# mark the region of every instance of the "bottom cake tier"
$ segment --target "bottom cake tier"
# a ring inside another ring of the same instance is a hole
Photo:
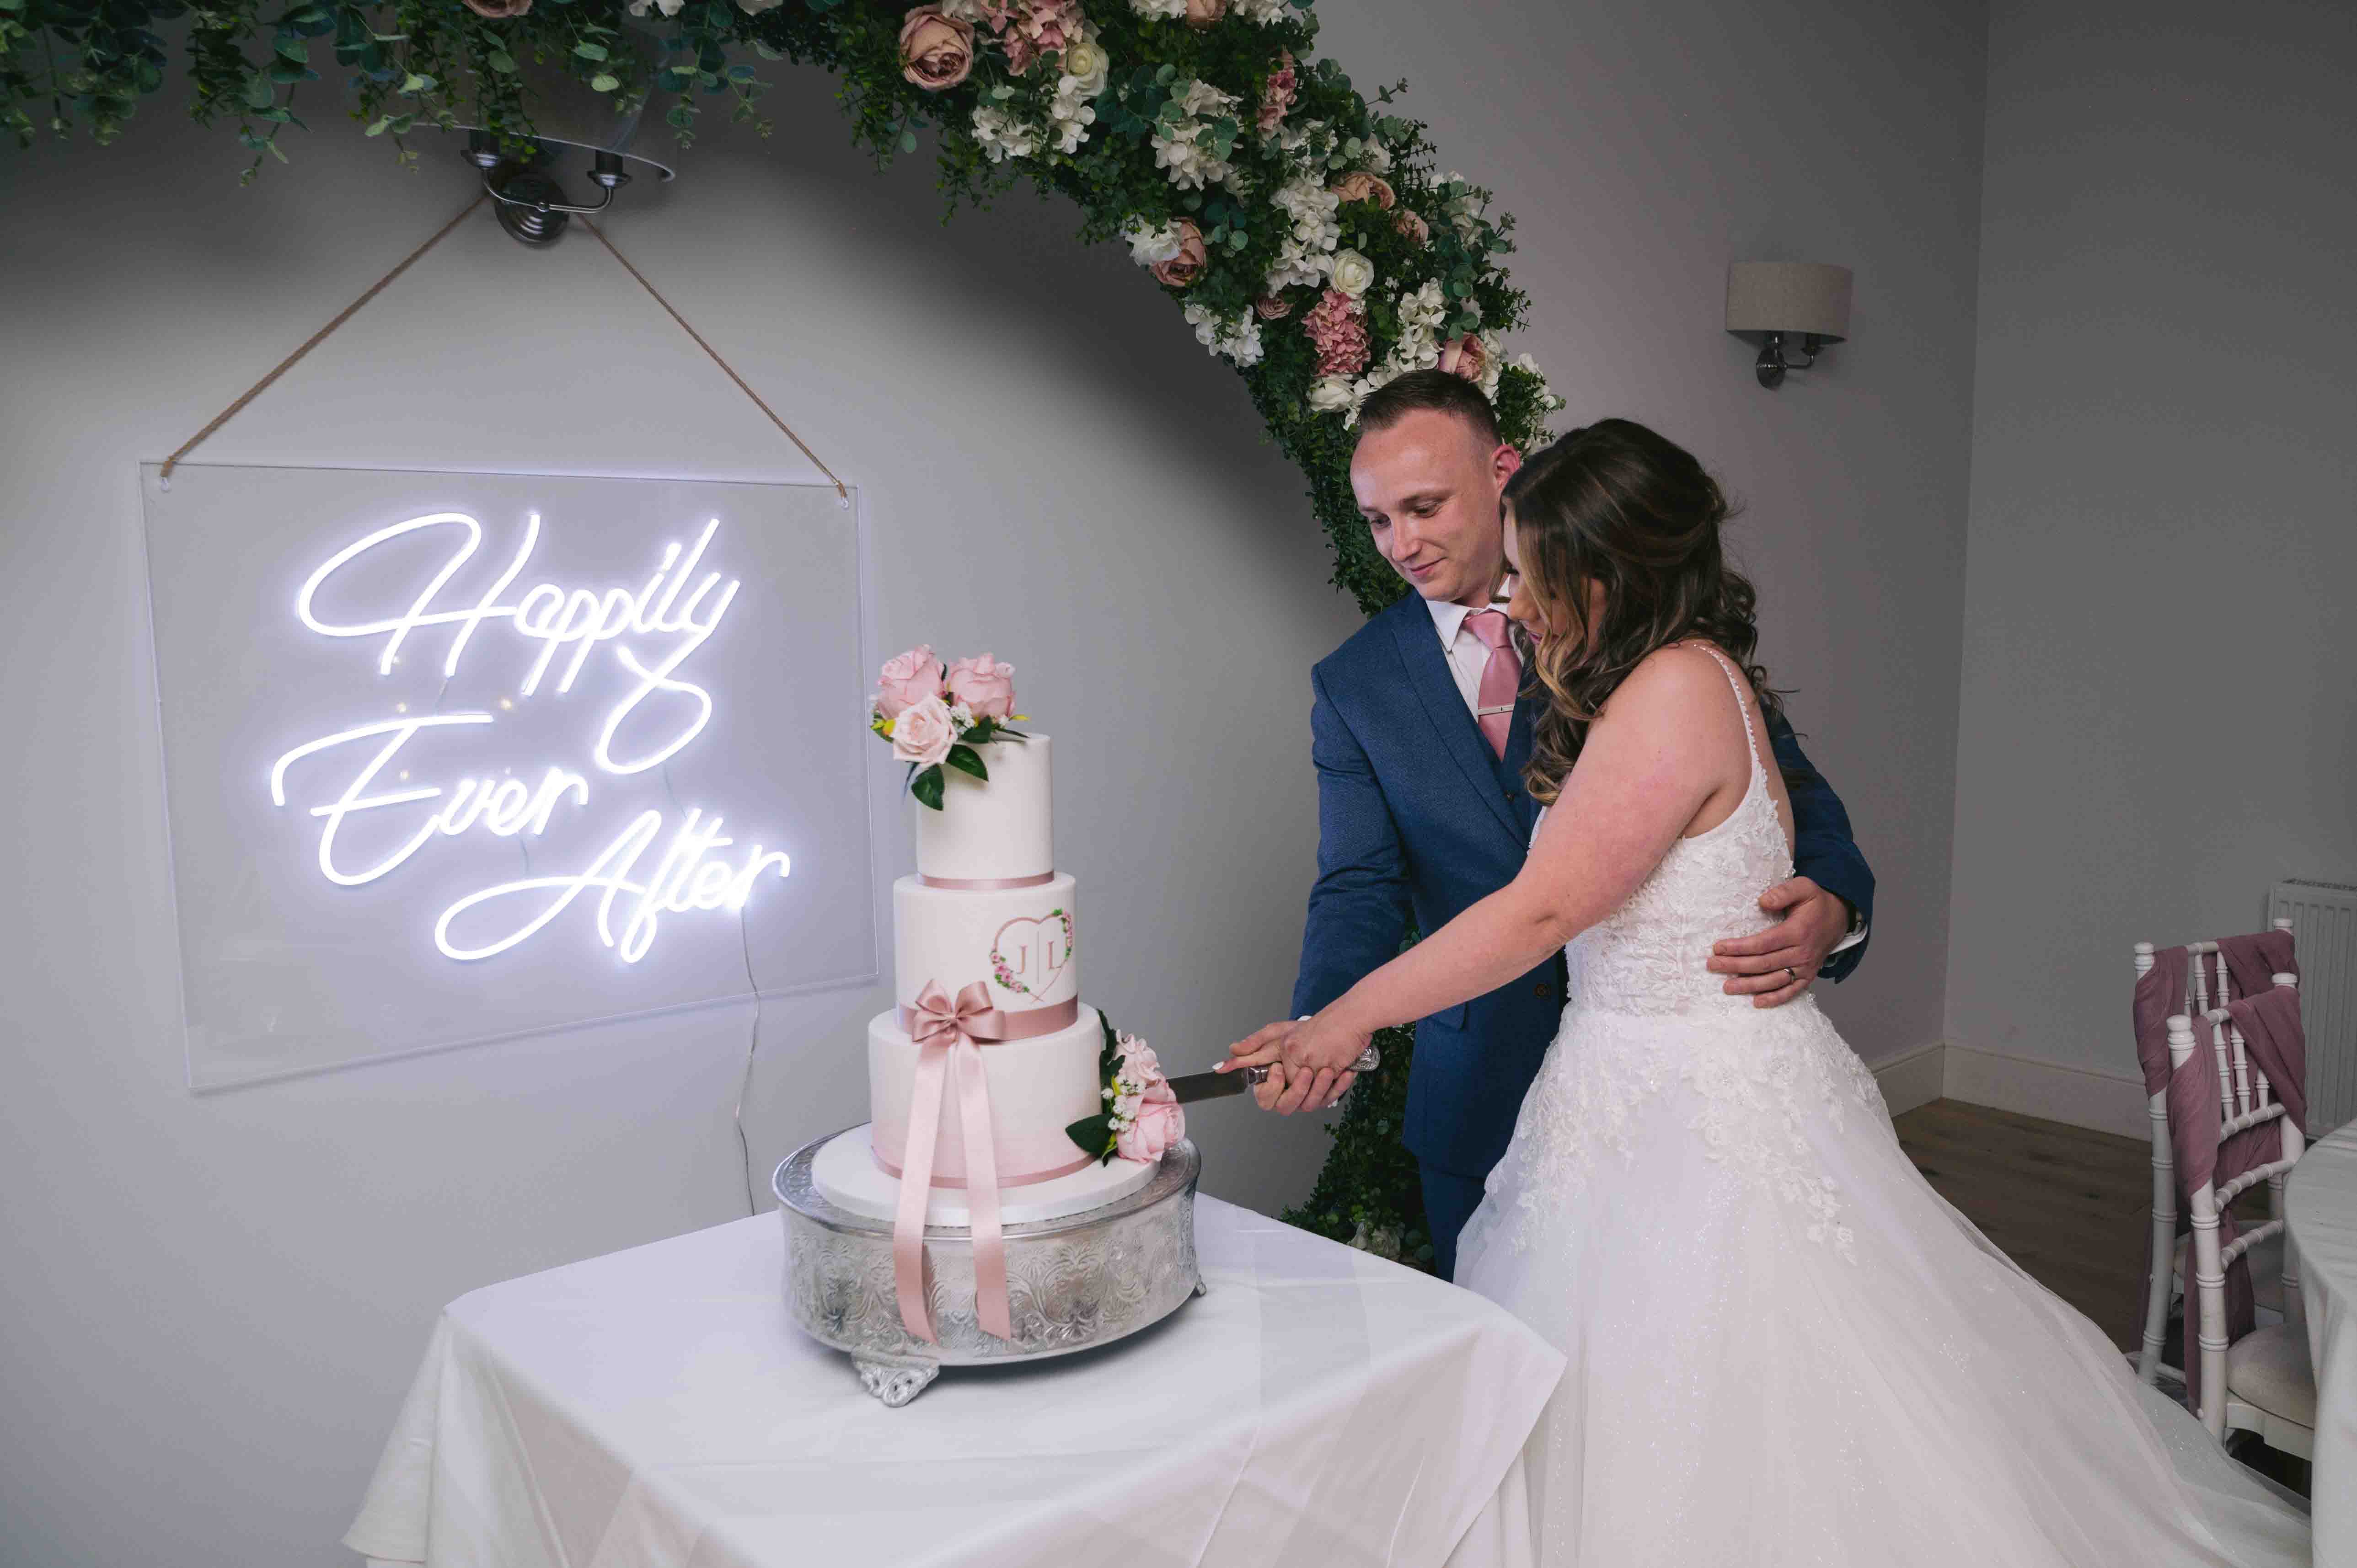
[[[1036,1037],[982,1045],[980,1054],[989,1099],[995,1158],[1000,1187],[1006,1191],[1078,1171],[1090,1157],[1067,1136],[1067,1127],[1104,1110],[1098,1063],[1103,1044],[1102,1023],[1095,1010],[1082,1004],[1072,1025]],[[867,1032],[873,1157],[887,1176],[896,1176],[904,1165],[909,1130],[909,1112],[920,1048],[902,1027],[895,1012],[873,1017]],[[953,1071],[946,1077],[933,1155],[933,1186],[954,1188],[968,1177],[969,1168]]]
[[[1076,1215],[1114,1202],[1144,1187],[1160,1168],[1157,1163],[1115,1159],[1104,1164],[1091,1163],[1080,1170],[1052,1179],[1001,1191],[1001,1222],[1006,1225],[1028,1224]],[[869,1128],[856,1128],[828,1142],[812,1159],[812,1185],[829,1202],[845,1210],[879,1220],[896,1218],[901,1184],[878,1167],[869,1148]],[[936,1187],[931,1194],[926,1220],[928,1227],[963,1228],[971,1224],[966,1190]]]

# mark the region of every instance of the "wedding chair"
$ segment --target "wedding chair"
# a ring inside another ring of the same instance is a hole
[[[2177,1236],[2175,1163],[2164,1091],[2148,1097],[2152,1176],[2150,1261],[2141,1346],[2136,1358],[2139,1380],[2157,1386],[2161,1378],[2182,1383],[2184,1373],[2161,1362],[2169,1310],[2181,1292],[2184,1259],[2192,1238]],[[2232,979],[2218,941],[2201,941],[2187,945],[2186,1004],[2190,1012],[2206,1014],[2233,999]],[[2296,1264],[2286,1267],[2281,1231],[2276,1231],[2255,1249],[2251,1269],[2255,1309],[2265,1321],[2280,1322],[2284,1315],[2284,1281],[2290,1280],[2292,1295],[2298,1295]],[[2134,969],[2139,978],[2149,972],[2155,962],[2156,944],[2142,940],[2134,945]],[[2283,1183],[2279,1176],[2270,1183],[2271,1219],[2282,1219]],[[2273,919],[2272,929],[2288,933],[2293,926],[2288,918]]]
[[[2249,1050],[2231,1009],[2214,1005],[2201,1012],[2220,1096],[2219,1144],[2272,1122],[2277,1136],[2275,1157],[2221,1182],[2210,1180],[2189,1194],[2200,1366],[2199,1414],[2212,1435],[2222,1439],[2228,1430],[2251,1430],[2269,1445],[2305,1460],[2313,1455],[2316,1396],[2297,1280],[2297,1251],[2287,1245],[2282,1206],[2283,1181],[2305,1151],[2304,1134]],[[2272,1271],[2284,1310],[2280,1320],[2229,1340],[2226,1269],[2271,1239],[2281,1248]],[[2273,1217],[2222,1243],[2221,1217],[2238,1195],[2265,1181],[2270,1187]],[[2168,1019],[2169,1052],[2174,1069],[2183,1073],[2203,1047],[2190,1015]],[[2290,988],[2295,977],[2277,973],[2276,985]]]

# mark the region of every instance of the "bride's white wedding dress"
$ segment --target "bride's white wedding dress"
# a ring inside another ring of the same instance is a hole
[[[2190,1415],[2147,1388],[2093,1324],[2021,1272],[1928,1186],[1900,1150],[1875,1081],[1808,995],[1772,1010],[1726,994],[1706,965],[1714,940],[1760,929],[1757,894],[1793,871],[1754,730],[1749,693],[1722,659],[1752,742],[1749,791],[1724,822],[1677,843],[1624,906],[1567,945],[1570,1004],[1460,1247],[1458,1282],[1499,1302],[1566,1352],[1568,1367],[1526,1452],[1541,1562],[1589,1568],[1807,1564],[1821,1568],[2019,1568],[2308,1563],[2308,1520],[2225,1458]]]

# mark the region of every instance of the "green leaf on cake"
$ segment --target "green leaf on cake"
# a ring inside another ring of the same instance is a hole
[[[988,778],[986,768],[979,754],[971,745],[952,745],[947,755],[948,764],[979,779],[986,781]]]
[[[1103,1163],[1114,1151],[1110,1112],[1104,1112],[1072,1122],[1066,1129],[1068,1135],[1083,1152]]]
[[[942,811],[943,804],[944,779],[942,767],[937,764],[916,771],[911,775],[909,784],[909,792],[919,802],[935,811]]]

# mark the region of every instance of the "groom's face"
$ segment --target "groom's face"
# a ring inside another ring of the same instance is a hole
[[[1351,467],[1351,484],[1375,547],[1417,593],[1429,601],[1485,604],[1503,570],[1504,550],[1499,499],[1503,485],[1521,461],[1510,446],[1491,446],[1469,422],[1452,413],[1419,409],[1361,436]]]

